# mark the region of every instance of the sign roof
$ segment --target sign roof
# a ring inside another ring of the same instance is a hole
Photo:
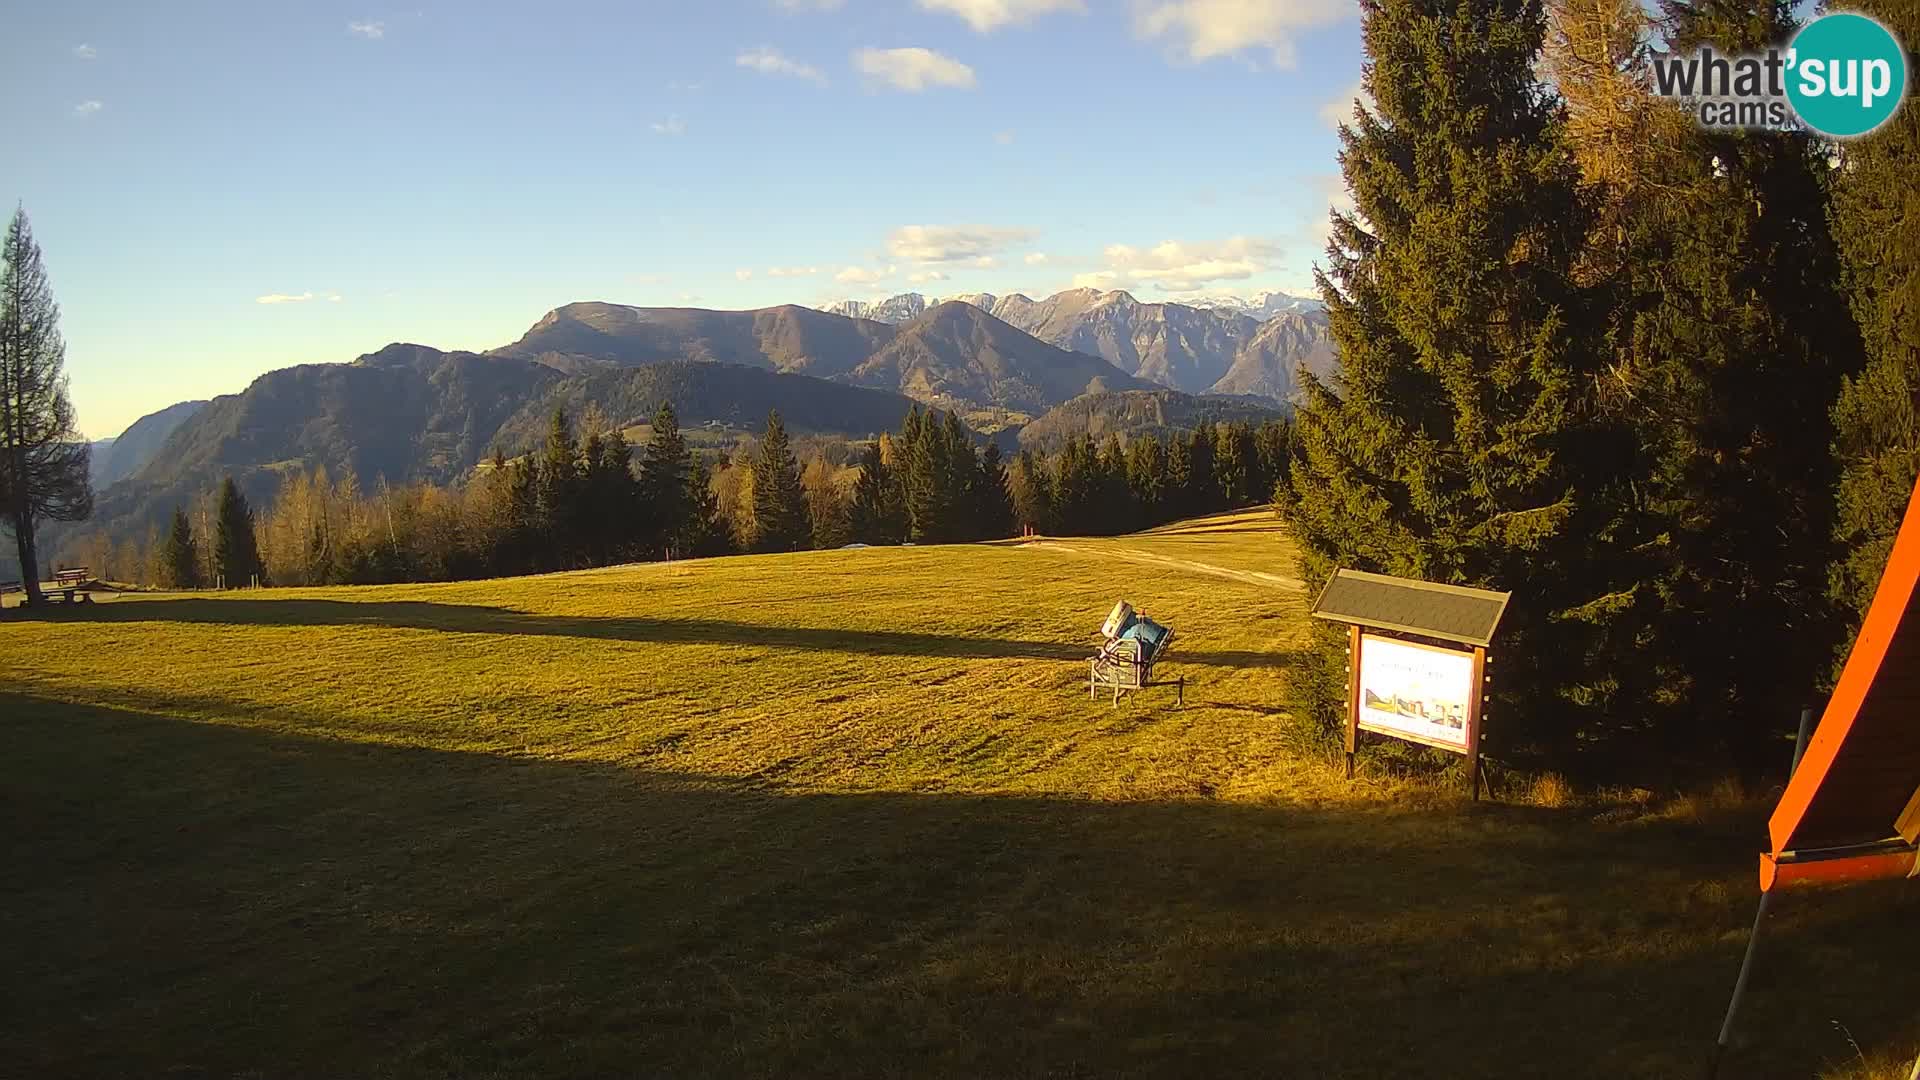
[[[1417,634],[1478,646],[1488,646],[1509,602],[1510,594],[1340,568],[1322,590],[1310,613],[1316,617],[1373,628]]]

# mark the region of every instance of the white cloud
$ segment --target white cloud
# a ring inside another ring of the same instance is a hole
[[[97,50],[90,44],[83,43],[76,46],[72,51],[73,56],[81,60],[94,60],[97,56]]]
[[[677,93],[696,93],[704,88],[704,82],[672,80],[666,84],[669,91]]]
[[[743,268],[735,270],[734,275],[737,280],[744,281],[750,280],[753,276],[753,271],[750,269]]]
[[[994,139],[997,144],[1004,145],[1011,145],[1015,140],[1015,136],[1013,132],[1009,131],[1003,131],[995,134]]]
[[[766,272],[769,277],[780,278],[815,276],[822,272],[820,267],[815,266],[807,267],[769,267]]]
[[[932,282],[944,281],[948,279],[948,275],[938,270],[929,270],[914,273],[908,276],[909,283],[916,284],[921,284]]]
[[[650,129],[656,134],[672,137],[682,135],[686,129],[684,122],[677,116],[672,116],[666,120],[650,124]]]
[[[1337,97],[1323,105],[1318,114],[1320,118],[1328,127],[1337,129],[1342,124],[1350,123],[1354,117],[1354,103],[1357,98],[1363,107],[1371,112],[1375,106],[1371,96],[1366,93],[1363,84],[1356,80]]]
[[[337,293],[330,293],[326,298],[329,302],[336,303],[342,302],[343,296]]]
[[[843,284],[862,285],[874,285],[889,278],[896,272],[896,267],[891,265],[884,268],[866,268],[855,266],[848,266],[835,275],[835,280]]]
[[[350,21],[347,25],[348,33],[370,40],[376,40],[384,37],[384,22],[376,21]]]
[[[888,49],[863,48],[853,54],[854,67],[861,73],[904,91],[920,92],[930,87],[972,88],[977,84],[972,67],[937,52],[922,47]]]
[[[794,60],[771,48],[763,47],[742,52],[735,57],[735,65],[771,75],[784,75],[804,79],[825,85],[827,81],[826,76],[817,68]]]
[[[976,268],[985,269],[989,269],[996,268],[999,264],[998,259],[990,255],[984,255],[973,258],[969,264]]]
[[[1195,292],[1214,281],[1243,280],[1269,270],[1277,249],[1270,241],[1237,235],[1221,242],[1188,244],[1169,240],[1145,250],[1122,244],[1111,245],[1103,251],[1106,268],[1078,275],[1074,279],[1075,286],[1108,288],[1121,284],[1151,284],[1169,292]]]
[[[1296,56],[1295,38],[1300,32],[1345,21],[1358,15],[1358,5],[1349,0],[1135,0],[1135,32],[1145,38],[1171,38],[1188,60],[1201,61],[1257,48],[1267,49],[1276,64],[1291,68]]]
[[[1032,239],[1033,231],[1022,228],[976,225],[907,225],[894,230],[887,238],[888,251],[893,257],[924,263],[948,262],[977,259],[995,254],[1010,246]]]
[[[949,13],[964,19],[976,32],[987,33],[1001,26],[1014,23],[1025,23],[1039,16],[1058,11],[1084,13],[1086,9],[1082,0],[917,0],[919,7],[928,11]]]
[[[843,6],[844,0],[774,0],[774,6],[784,11],[791,12],[824,11],[836,10]]]
[[[265,305],[273,305],[308,302],[314,299],[314,294],[310,291],[300,294],[268,294],[257,297],[255,303]]]
[[[104,108],[104,104],[97,100],[89,100],[76,105],[73,110],[75,115],[80,118],[88,118],[100,112]]]
[[[1026,265],[1033,266],[1044,265],[1049,262],[1049,256],[1043,252],[1035,252],[1025,255],[1023,261]]]

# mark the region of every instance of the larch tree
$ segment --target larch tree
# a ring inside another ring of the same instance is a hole
[[[89,444],[78,428],[64,373],[64,343],[59,330],[59,316],[41,254],[23,210],[15,210],[0,249],[0,505],[0,516],[13,536],[29,605],[41,603],[40,556],[35,532],[40,521],[79,521],[91,515],[93,499],[89,476]]]

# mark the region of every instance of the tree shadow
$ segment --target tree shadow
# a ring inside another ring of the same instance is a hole
[[[0,1013],[0,1057],[24,1075],[1298,1076],[1664,1077],[1691,1073],[1713,1035],[1750,918],[1749,894],[1715,892],[1752,878],[1742,834],[1663,823],[1621,828],[1494,807],[1417,810],[806,792],[663,771],[290,737],[243,726],[262,720],[238,710],[207,723],[0,693],[12,778],[1,791],[11,883],[0,903],[11,1007]],[[1920,960],[1907,891],[1862,889],[1781,906],[1749,1006],[1756,1045],[1729,1062],[1727,1076],[1805,1076],[1847,1052],[1829,1017],[1869,1047],[1918,1034],[1896,982]]]
[[[48,607],[20,617],[63,622],[125,623],[164,622],[196,624],[321,627],[379,626],[453,633],[550,636],[634,642],[745,645],[809,651],[835,651],[881,656],[913,656],[988,659],[1034,659],[1085,662],[1096,650],[1093,642],[1058,642],[897,631],[738,622],[711,618],[568,616],[526,612],[498,606],[417,601],[350,601],[315,599],[187,598]],[[1167,662],[1227,667],[1283,667],[1292,662],[1293,653],[1238,650],[1208,651],[1175,647]]]

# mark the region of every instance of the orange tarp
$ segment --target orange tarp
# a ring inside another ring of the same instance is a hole
[[[1911,837],[1889,849],[1881,842],[1899,839],[1900,824],[1911,828],[1909,807],[1920,794],[1920,602],[1920,489],[1917,485],[1869,610],[1836,687],[1800,762],[1768,824],[1773,851],[1762,857],[1761,886],[1911,875],[1916,869]],[[1873,851],[1846,852],[1877,844]]]

